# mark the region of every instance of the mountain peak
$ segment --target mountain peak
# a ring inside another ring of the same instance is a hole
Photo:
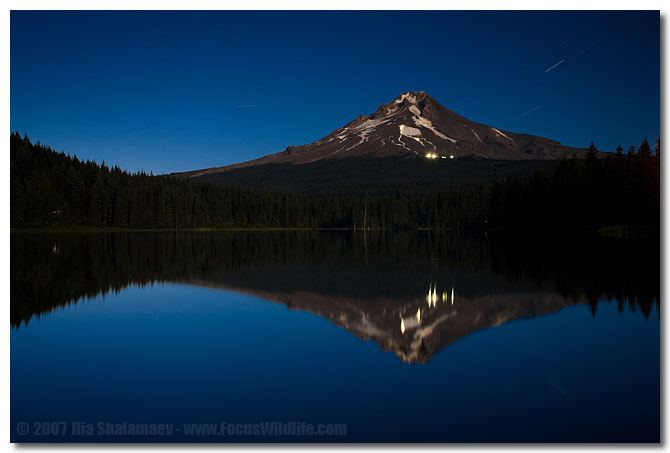
[[[425,99],[430,97],[426,92],[422,91],[409,91],[399,95],[392,103],[398,104],[402,103],[406,101],[411,104],[417,104]]]
[[[390,103],[381,104],[375,112],[368,117],[371,118],[377,118],[381,116],[397,113],[399,110],[406,109],[411,109],[415,114],[420,116],[427,104],[431,101],[437,105],[436,101],[425,92],[423,91],[409,91],[399,95]]]

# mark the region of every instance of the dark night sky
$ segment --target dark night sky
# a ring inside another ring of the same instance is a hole
[[[592,139],[600,149],[613,151],[617,144],[638,145],[645,136],[653,143],[660,133],[660,38],[659,12],[111,12],[11,12],[11,128],[71,154],[132,170],[168,172],[222,165],[247,160],[319,139],[362,113],[368,114],[406,90],[423,90],[454,111],[475,121],[507,130],[544,136],[572,146],[586,147]]]

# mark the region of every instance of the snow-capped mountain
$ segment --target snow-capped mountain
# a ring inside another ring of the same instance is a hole
[[[555,141],[531,135],[515,133],[476,123],[449,110],[423,91],[403,93],[390,103],[382,105],[371,115],[361,115],[349,123],[313,143],[299,146],[288,146],[285,151],[238,164],[189,172],[183,176],[196,177],[251,166],[278,163],[305,164],[325,159],[338,159],[363,156],[374,156],[381,157],[402,155],[434,158],[455,159],[466,156],[474,156],[498,160],[553,160],[568,157],[573,154],[582,155],[586,150],[564,146]]]

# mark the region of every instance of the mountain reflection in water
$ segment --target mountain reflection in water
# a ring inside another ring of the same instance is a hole
[[[589,304],[595,317],[599,299],[617,302],[619,309],[641,310],[647,317],[659,299],[659,241],[619,241],[588,237],[534,237],[505,234],[461,234],[452,232],[130,232],[77,234],[73,233],[17,233],[11,235],[11,323],[14,328],[28,328],[32,316],[47,316],[52,310],[111,291],[118,292],[130,285],[146,285],[158,282],[180,283],[244,293],[319,315],[360,338],[373,341],[407,363],[426,363],[446,346],[474,332],[517,319],[545,315],[575,304]]]

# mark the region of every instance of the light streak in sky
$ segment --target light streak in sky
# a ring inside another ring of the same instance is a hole
[[[540,108],[541,106],[542,105],[537,105],[537,106],[520,115],[522,117]]]
[[[546,70],[545,69],[545,73],[546,73],[552,70],[567,60],[565,59],[563,59]]]

